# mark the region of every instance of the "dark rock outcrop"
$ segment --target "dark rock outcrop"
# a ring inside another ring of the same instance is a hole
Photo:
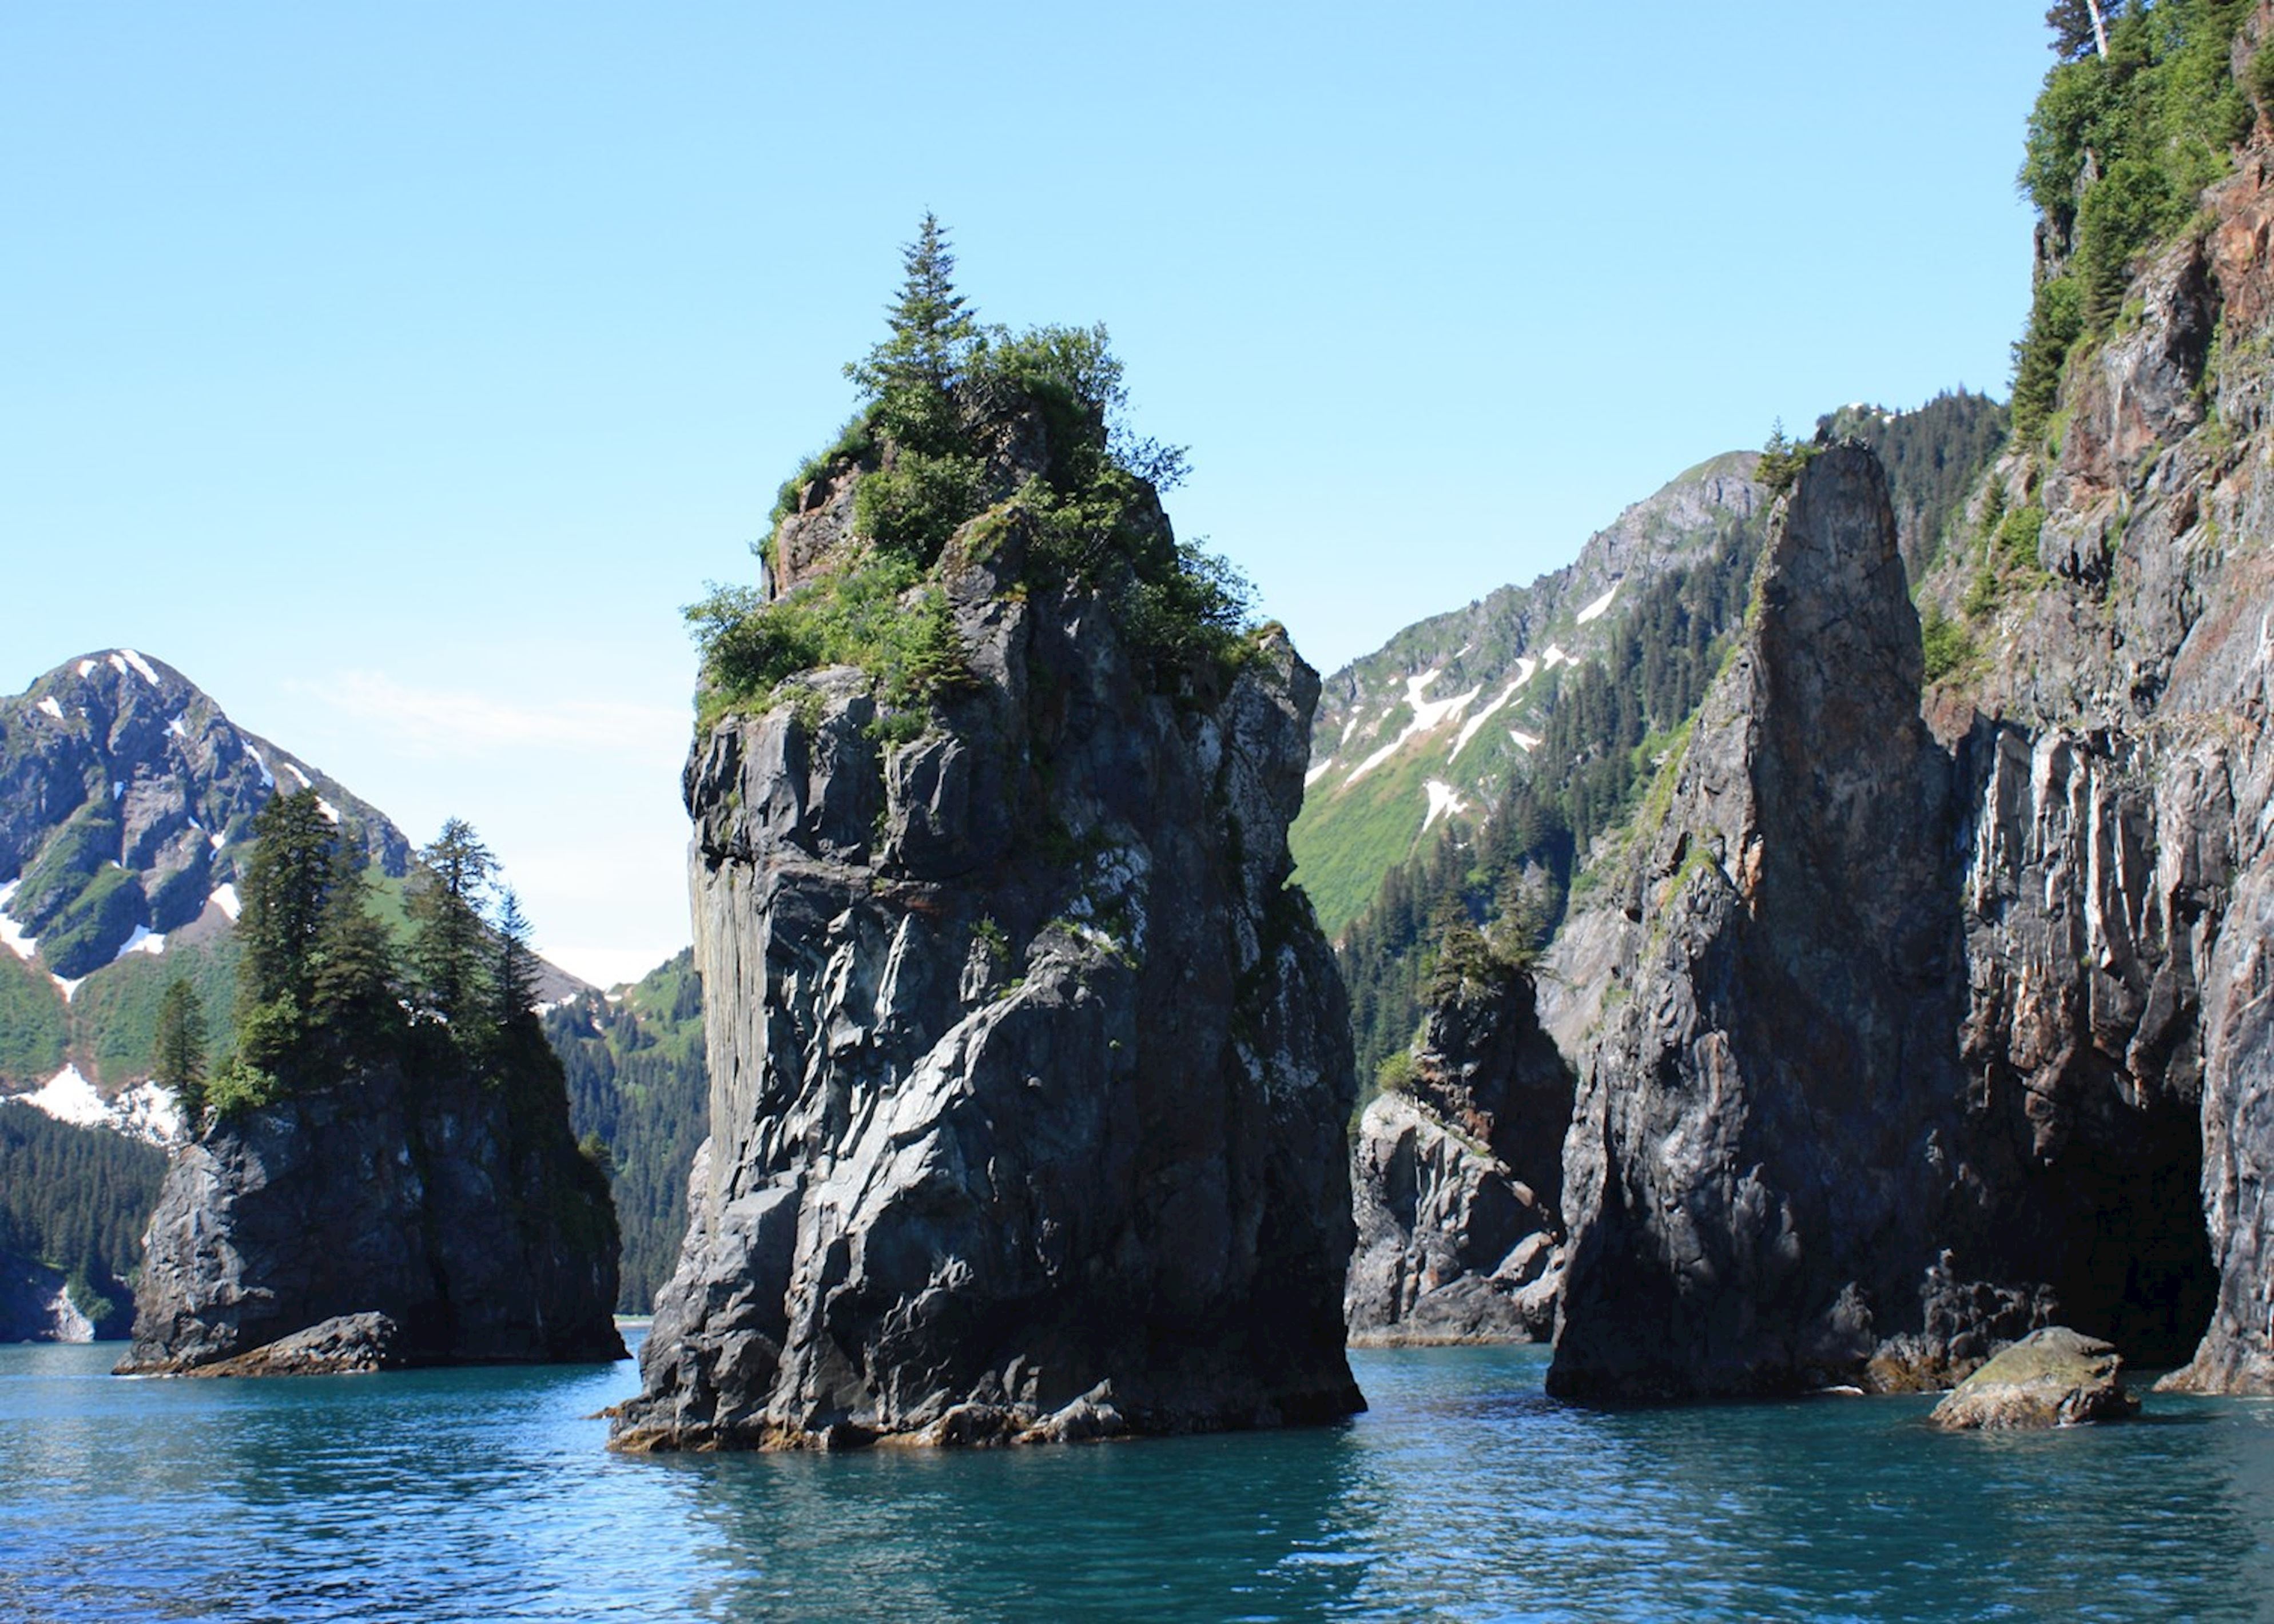
[[[576,1149],[556,1077],[485,1078],[446,1067],[413,1076],[392,1064],[358,1071],[342,1081],[216,1124],[177,1153],[150,1222],[131,1354],[121,1373],[178,1373],[237,1357],[342,1315],[382,1314],[398,1327],[386,1356],[396,1365],[604,1360],[624,1356],[611,1315],[617,1288],[617,1230],[604,1175]]]
[[[1520,971],[1489,972],[1440,989],[1408,1082],[1371,1101],[1362,1116],[1353,1156],[1353,1203],[1358,1235],[1344,1294],[1350,1339],[1361,1346],[1544,1340],[1552,1328],[1562,1272],[1561,1146],[1572,1108],[1573,1078],[1537,1024],[1532,981]]]
[[[1668,1397],[1777,1391],[1851,1379],[1894,1333],[1921,1331],[1940,1298],[1969,1289],[1939,1277],[1946,1192],[1964,1177],[1950,1158],[1958,1093],[1952,1051],[1959,944],[1946,882],[1947,768],[1918,716],[1921,650],[1881,470],[1868,451],[1838,447],[1811,462],[1776,521],[1757,577],[1757,610],[1699,715],[1661,822],[1640,830],[1620,989],[1597,1027],[1567,1146],[1564,1198],[1572,1240],[1550,1390],[1588,1396]]]
[[[384,1313],[366,1312],[335,1317],[247,1352],[210,1364],[192,1367],[181,1373],[205,1378],[365,1374],[398,1366],[405,1362],[399,1350],[403,1341],[400,1326]]]
[[[1609,905],[1575,918],[1551,959],[1573,986],[1549,1023],[1582,1056],[1582,1099],[1566,1154],[1570,1259],[1554,1383],[1562,1392],[1630,1396],[1781,1390],[1834,1378],[1886,1389],[1947,1385],[2002,1345],[2058,1320],[2150,1365],[2187,1362],[2171,1385],[2203,1391],[2274,1391],[2274,1032],[2267,944],[2274,934],[2274,553],[2264,462],[2274,372],[2264,342],[2274,153],[2257,149],[2206,197],[2214,228],[2172,246],[2133,285],[2142,314],[2071,367],[2062,447],[2019,447],[1995,470],[1959,541],[1917,589],[1962,658],[1916,701],[1916,622],[1893,576],[1869,587],[1805,566],[1808,540],[1887,530],[1850,453],[1829,452],[1804,473],[1767,565],[1755,621],[1702,713],[1668,808],[1640,831]]]
[[[1353,1099],[1346,1011],[1329,952],[1290,875],[1284,831],[1299,803],[1317,679],[1276,633],[1258,639],[1237,670],[1159,692],[1099,598],[1026,576],[1027,525],[1014,504],[965,526],[937,569],[974,678],[915,739],[892,740],[864,674],[841,666],[793,677],[766,714],[728,718],[699,740],[687,774],[697,959],[705,984],[712,1135],[692,1175],[689,1234],[642,1354],[644,1392],[619,1414],[615,1447],[634,1449],[976,1442],[1329,1419],[1362,1406],[1343,1353],[1342,1284],[1352,1234],[1344,1129]],[[837,545],[805,533],[842,505],[821,489],[803,505],[785,577],[810,570]]]
[[[1995,1356],[1939,1403],[1930,1417],[1935,1425],[1948,1431],[2034,1429],[2132,1418],[2139,1413],[2139,1400],[2127,1392],[2121,1379],[2122,1360],[2112,1345],[2060,1326],[2037,1330]]]

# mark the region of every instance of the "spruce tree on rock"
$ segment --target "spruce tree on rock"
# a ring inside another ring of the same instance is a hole
[[[916,240],[904,246],[905,279],[900,294],[888,311],[889,334],[862,361],[847,365],[846,373],[877,408],[885,431],[895,439],[922,449],[933,449],[954,428],[954,393],[982,340],[976,320],[953,283],[954,260],[945,232],[933,214],[926,212]]]
[[[314,1022],[340,1047],[352,1053],[368,1053],[400,1026],[402,1018],[395,951],[386,927],[370,910],[371,883],[349,842],[336,839],[333,850],[333,878],[319,926],[310,991],[310,1009]]]
[[[493,927],[496,939],[495,998],[492,1019],[500,1031],[535,1030],[538,989],[536,956],[530,945],[531,925],[512,887],[501,890]]]
[[[193,1132],[202,1124],[206,1110],[206,1022],[201,1001],[188,980],[177,976],[168,985],[158,1007],[153,1062],[153,1079],[174,1095],[186,1124]]]
[[[261,1071],[271,1071],[302,1048],[312,1008],[318,944],[335,880],[336,831],[322,811],[317,793],[312,788],[272,798],[253,820],[254,850],[243,872],[237,937],[241,946],[237,1051],[244,1061]]]
[[[450,1025],[463,1040],[476,1037],[473,1028],[485,1023],[494,996],[489,973],[490,943],[482,912],[496,861],[469,823],[455,817],[447,821],[435,840],[420,852],[421,865],[407,893],[406,905],[413,928],[410,957],[421,1004],[427,1013]]]

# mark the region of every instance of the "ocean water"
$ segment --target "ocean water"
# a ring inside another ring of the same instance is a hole
[[[259,1382],[116,1380],[105,1373],[116,1347],[0,1347],[0,1620],[1007,1620],[1580,1619],[2132,1620],[2274,1618],[2274,1402],[2151,1396],[2141,1424],[2023,1437],[1941,1436],[1924,1425],[1927,1401],[1830,1399],[1683,1410],[1591,1410],[1547,1399],[1540,1350],[1357,1352],[1352,1362],[1374,1409],[1344,1425],[1307,1431],[996,1453],[623,1459],[606,1455],[599,1410],[636,1386],[632,1366],[447,1372]]]

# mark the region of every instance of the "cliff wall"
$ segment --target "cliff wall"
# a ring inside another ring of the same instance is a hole
[[[1343,1132],[1353,1101],[1346,1009],[1329,952],[1290,875],[1285,831],[1299,803],[1317,678],[1275,631],[1255,638],[1232,669],[1197,669],[1167,691],[1146,676],[1104,599],[1028,568],[1034,525],[1014,501],[962,527],[935,568],[969,673],[908,738],[866,672],[840,665],[794,675],[762,713],[729,716],[699,738],[687,772],[697,961],[705,986],[712,1133],[689,1185],[690,1231],[643,1355],[644,1391],[618,1417],[617,1447],[636,1449],[978,1442],[1315,1421],[1361,1407],[1344,1356],[1340,1293],[1352,1230]],[[817,487],[782,530],[784,575],[809,581],[854,544],[850,501]]]

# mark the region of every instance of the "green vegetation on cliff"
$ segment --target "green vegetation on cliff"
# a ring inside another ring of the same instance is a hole
[[[2255,116],[2250,95],[2235,82],[2231,65],[2235,37],[2254,8],[2249,0],[2157,0],[2124,8],[2108,24],[2106,56],[2092,47],[2079,56],[2074,30],[2056,26],[2056,51],[2065,58],[2051,69],[2032,114],[2020,184],[2044,218],[2045,254],[2027,331],[2014,350],[2014,428],[2018,439],[2033,441],[2047,425],[2067,357],[2117,323],[2124,288],[2144,252],[2170,239],[2194,218],[2199,193],[2230,168],[2232,148],[2248,135]],[[2259,90],[2261,53],[2248,77]]]
[[[1002,526],[1017,523],[1028,537],[1022,584],[1092,592],[1111,606],[1126,640],[1148,658],[1157,685],[1172,691],[1200,665],[1237,659],[1249,609],[1246,584],[1227,563],[1174,537],[1157,497],[1183,477],[1183,451],[1135,437],[1126,428],[1127,387],[1103,327],[1039,327],[1019,333],[981,324],[953,287],[953,259],[938,222],[928,214],[905,255],[905,280],[882,341],[847,371],[865,397],[854,423],[785,486],[767,545],[767,589],[720,585],[687,611],[703,655],[698,718],[767,706],[785,678],[824,664],[855,665],[873,677],[887,710],[916,715],[965,678],[961,648],[932,576],[960,530],[979,557]],[[814,551],[792,556],[784,537],[818,494],[850,490],[850,523]]]

